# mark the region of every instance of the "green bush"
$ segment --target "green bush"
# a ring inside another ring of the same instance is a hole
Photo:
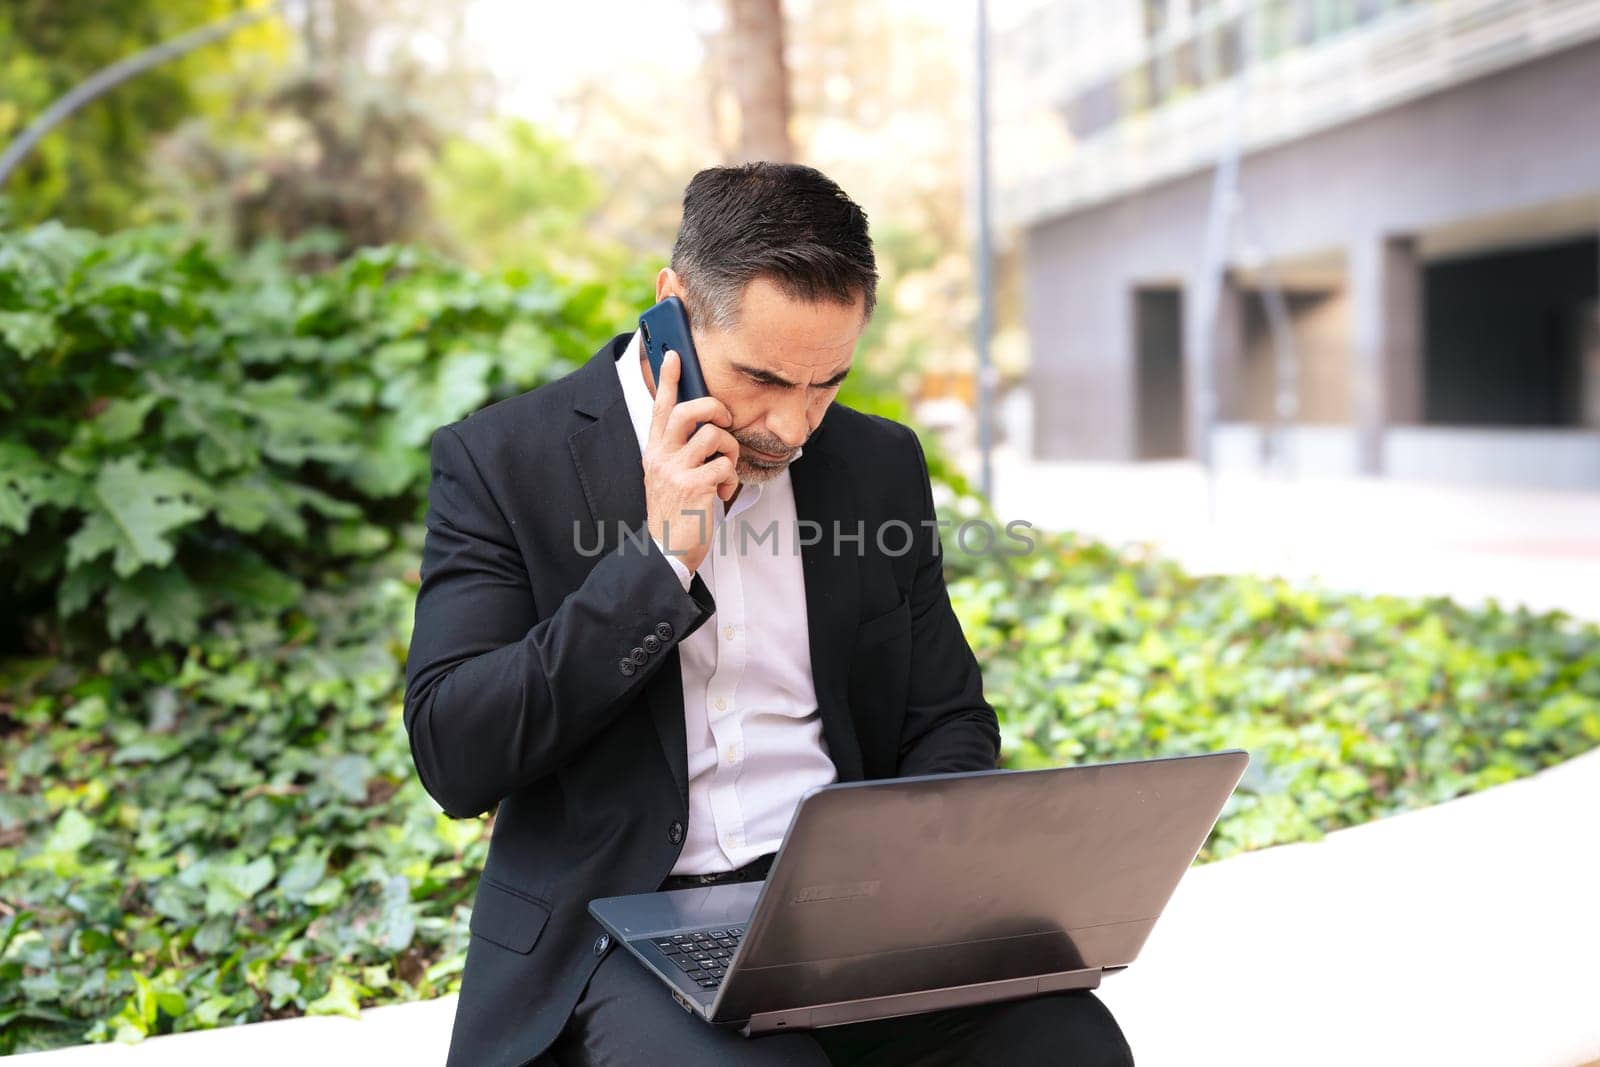
[[[12,660],[1,669],[7,782],[0,801],[0,877],[8,913],[0,922],[0,1053],[309,1013],[354,1013],[358,1003],[438,995],[460,969],[466,941],[465,912],[488,846],[483,824],[445,819],[417,783],[400,719],[398,673],[414,590],[403,582],[365,574],[348,586],[309,592],[287,624],[220,622],[191,647],[135,653],[113,648],[81,665],[50,659]]]
[[[1034,553],[1009,559],[947,551],[953,600],[984,669],[986,685],[1001,720],[1007,767],[1022,768],[1245,748],[1253,760],[1204,852],[1203,860],[1288,841],[1316,840],[1325,833],[1512,780],[1600,745],[1600,627],[1563,616],[1490,606],[1472,610],[1449,600],[1350,595],[1296,587],[1278,579],[1189,575],[1174,564],[1067,536],[1042,537]]]
[[[398,711],[433,428],[574,368],[626,318],[617,294],[542,278],[481,276],[411,249],[374,249],[316,276],[287,269],[300,249],[267,248],[247,261],[224,260],[170,233],[132,232],[105,238],[50,225],[0,236],[0,580],[8,609],[0,637],[0,1053],[308,1012],[353,1012],[358,1001],[434,995],[462,964],[464,914],[486,846],[483,825],[445,820],[417,784]]]
[[[493,819],[447,820],[417,783],[401,719],[403,663],[414,599],[428,432],[477,405],[557,375],[591,353],[648,294],[629,299],[540,279],[483,277],[408,250],[370,251],[324,275],[294,276],[281,249],[236,263],[159,233],[98,238],[44,226],[0,240],[0,587],[10,608],[0,646],[0,1054],[428,997],[454,989],[465,954],[467,913]],[[1042,537],[1028,556],[966,555],[946,536],[952,594],[1002,720],[1005,765],[1016,768],[1245,746],[1255,762],[1207,848],[1207,857],[1299,839],[1513,778],[1600,743],[1600,630],[1559,616],[1322,593],[1251,578],[1193,578],[1171,565],[1064,536]],[[951,473],[956,521],[982,513]],[[895,413],[894,397],[855,393],[850,402]]]
[[[381,553],[419,515],[427,479],[427,443],[434,428],[494,399],[523,390],[577,366],[611,327],[608,294],[596,285],[574,290],[546,279],[489,279],[407,248],[365,251],[326,273],[299,277],[284,268],[290,250],[269,247],[245,263],[226,263],[171,235],[136,231],[105,239],[49,225],[0,238],[0,583],[31,617],[48,605],[61,620],[89,622],[88,633],[65,631],[92,647],[141,627],[154,643],[189,641],[220,611],[271,612],[287,609],[328,572]]]

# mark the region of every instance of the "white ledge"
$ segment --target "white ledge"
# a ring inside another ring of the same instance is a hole
[[[1121,1022],[1141,1067],[1436,1064],[1458,1067],[1575,1067],[1600,1063],[1600,750],[1523,780],[1437,806],[1331,834],[1325,841],[1263,850],[1194,869],[1187,875],[1140,957],[1127,971],[1107,977],[1099,992]],[[336,1017],[301,1018],[152,1038],[135,1045],[95,1045],[16,1057],[16,1063],[54,1067],[161,1064],[165,1067],[343,1062],[438,1065],[445,1061],[456,998],[365,1010],[360,1021]]]

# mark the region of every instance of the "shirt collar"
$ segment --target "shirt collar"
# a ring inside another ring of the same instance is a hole
[[[640,365],[640,335],[636,330],[616,365],[628,413],[635,431],[641,456],[645,450],[652,418],[653,399],[644,381]]]

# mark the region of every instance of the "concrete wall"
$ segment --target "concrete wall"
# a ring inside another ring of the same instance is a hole
[[[1384,471],[1398,480],[1488,484],[1499,483],[1559,489],[1600,489],[1600,432],[1579,430],[1499,429],[1401,426],[1388,429],[1382,442]],[[1298,425],[1289,432],[1284,454],[1275,458],[1273,469],[1303,477],[1346,478],[1361,474],[1361,444],[1353,427],[1333,425]],[[1213,433],[1213,457],[1218,468],[1262,473],[1269,469],[1267,436],[1261,424],[1222,423]]]
[[[1352,410],[1364,435],[1367,469],[1381,462],[1381,441],[1372,434],[1386,423],[1416,421],[1407,415],[1420,402],[1418,322],[1395,322],[1393,312],[1418,285],[1410,234],[1600,193],[1600,45],[1593,42],[1243,159],[1240,185],[1255,228],[1273,259],[1338,251],[1350,267]],[[1135,361],[1130,292],[1138,285],[1183,284],[1189,395],[1197,398],[1195,302],[1211,178],[1208,170],[1034,227],[1025,234],[1028,317],[1038,409],[1035,425],[1036,451],[1044,458],[1129,459],[1137,454]],[[1239,410],[1225,391],[1220,410]]]
[[[1566,489],[1600,489],[1600,433],[1579,430],[1503,429],[1402,427],[1390,431],[1384,439],[1385,471],[1400,479],[1464,482],[1498,482]]]

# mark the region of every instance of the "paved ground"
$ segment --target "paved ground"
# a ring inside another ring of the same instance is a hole
[[[1578,1067],[1600,1061],[1600,756],[1600,750],[1531,778],[1435,807],[1333,834],[1326,841],[1266,850],[1191,870],[1134,966],[1108,980],[1101,992],[1128,1034],[1141,1067],[1332,1065],[1487,1067]],[[96,1046],[16,1058],[39,1067],[194,1067],[340,1063],[443,1064],[455,1001],[445,1000],[370,1010],[362,1018],[289,1020],[150,1040],[133,1047]]]
[[[1151,541],[1163,553],[1201,572],[1275,573],[1357,591],[1449,595],[1472,603],[1488,598],[1600,620],[1600,493],[1400,482],[1381,479],[1305,479],[1287,482],[1244,472],[1223,472],[1211,492],[1202,467],[1193,463],[1104,464],[1031,462],[1001,451],[995,463],[995,503],[1002,520],[1023,519],[1045,529],[1073,529],[1115,542]]]

